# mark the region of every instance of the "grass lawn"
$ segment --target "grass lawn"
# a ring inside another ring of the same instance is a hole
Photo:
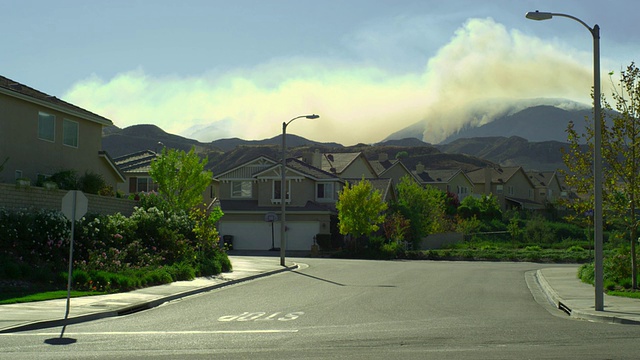
[[[0,291],[0,305],[5,304],[10,304],[40,301],[59,299],[65,299],[67,296],[67,290],[50,290],[48,291],[40,289],[18,289],[20,290],[13,289],[9,290],[5,288]],[[77,291],[71,290],[71,297],[77,297],[106,294],[106,292],[92,291]]]

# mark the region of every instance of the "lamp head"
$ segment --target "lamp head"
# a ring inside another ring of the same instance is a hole
[[[536,10],[535,12],[527,12],[525,16],[528,19],[540,21],[541,20],[547,20],[552,18],[553,14],[549,12],[540,12]]]
[[[314,114],[305,116],[307,119],[316,119],[320,117],[320,116],[316,114]]]

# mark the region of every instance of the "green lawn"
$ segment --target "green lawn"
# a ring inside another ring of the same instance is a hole
[[[0,304],[10,304],[40,301],[59,299],[63,299],[67,297],[67,290],[60,290],[37,292],[24,290],[20,291],[2,291],[0,295]],[[71,297],[77,297],[106,294],[106,292],[90,291],[75,291],[71,290]]]

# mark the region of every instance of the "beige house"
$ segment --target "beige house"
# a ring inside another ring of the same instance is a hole
[[[424,165],[419,162],[413,175],[419,179],[422,185],[430,185],[444,192],[452,193],[456,195],[459,201],[472,194],[472,192],[474,185],[470,178],[461,169],[441,170],[425,169]]]
[[[535,188],[529,177],[525,172],[522,167],[486,167],[467,172],[467,175],[474,185],[473,192],[476,195],[487,195],[492,194],[497,197],[503,209],[519,208],[524,209],[540,209],[545,208],[543,204],[536,201],[535,192]]]
[[[267,250],[280,247],[280,226],[279,219],[281,211],[281,163],[266,156],[262,156],[223,172],[214,177],[215,186],[221,208],[225,215],[220,221],[219,230],[221,236],[232,236],[234,250]],[[345,182],[334,174],[324,171],[298,159],[287,159],[286,175],[287,229],[287,250],[296,250],[309,251],[314,243],[314,237],[318,234],[330,234],[331,216],[336,214],[335,206],[337,195],[343,188]]]
[[[415,181],[419,181],[416,177],[414,173],[405,166],[403,162],[397,159],[389,160],[387,153],[380,153],[377,160],[373,160],[369,161],[376,173],[378,178],[388,178],[393,180],[394,184],[399,184],[403,178],[407,176],[411,179]]]
[[[557,172],[553,171],[544,171],[540,172],[530,171],[526,173],[529,177],[535,188],[535,201],[543,204],[552,203],[550,204],[556,203],[559,199],[567,196],[566,192],[564,191]]]
[[[320,159],[320,163],[317,162],[318,159],[314,157],[314,161],[310,164],[325,171],[336,175],[341,178],[362,179],[360,178],[370,179],[379,178],[376,172],[364,155],[360,152],[356,152],[354,153],[329,153],[321,154]]]
[[[0,75],[0,164],[8,159],[0,176],[0,182],[13,183],[20,178],[29,179],[33,184],[57,172],[65,170],[74,170],[80,175],[91,172],[101,175],[108,185],[116,189],[125,179],[106,152],[102,151],[102,127],[112,125],[111,120],[7,78]]]

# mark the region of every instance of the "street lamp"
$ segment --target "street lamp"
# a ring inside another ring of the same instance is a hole
[[[585,22],[573,16],[565,14],[535,11],[526,13],[526,18],[534,20],[547,20],[553,18],[554,16],[570,18],[578,22],[588,29],[593,38],[594,94],[594,162],[593,166],[594,184],[594,241],[595,263],[595,311],[603,311],[604,306],[603,299],[603,232],[602,191],[602,158],[601,151],[602,131],[600,82],[600,28],[597,24],[592,27],[588,26]]]
[[[287,122],[283,122],[282,129],[282,153],[281,176],[281,188],[280,192],[281,204],[281,231],[280,235],[281,239],[280,244],[280,262],[281,266],[285,266],[286,240],[285,236],[286,226],[285,214],[286,212],[286,189],[285,191],[286,175],[286,129],[289,124],[295,120],[300,118],[315,119],[319,118],[320,115],[312,114],[310,115],[303,115],[295,117]]]

